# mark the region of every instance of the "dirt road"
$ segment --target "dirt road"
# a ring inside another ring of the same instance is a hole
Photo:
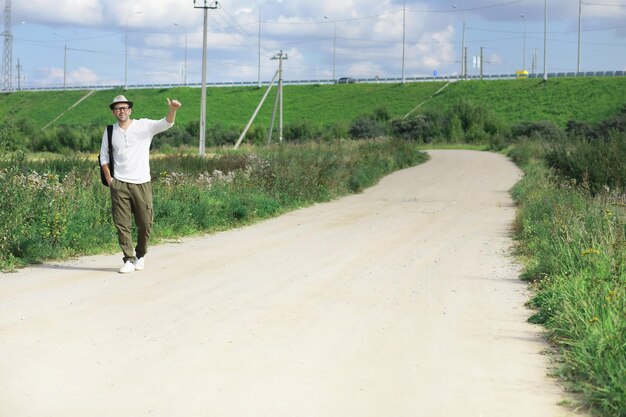
[[[521,176],[519,169],[500,155],[470,151],[432,151],[429,163],[390,175],[362,194],[307,208],[246,228],[154,247],[147,258],[146,270],[128,275],[119,275],[120,255],[89,257],[70,262],[27,269],[0,276],[0,416],[15,417],[193,417],[197,416],[236,417],[556,417],[570,415],[557,404],[564,394],[546,374],[548,365],[539,328],[527,323],[526,285],[518,280],[518,269],[509,255],[514,207],[508,191]]]

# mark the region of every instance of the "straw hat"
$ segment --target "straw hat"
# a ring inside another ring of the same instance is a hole
[[[133,103],[131,101],[127,100],[125,96],[123,95],[117,95],[113,100],[109,106],[112,110],[114,106],[119,103],[127,103],[131,109],[133,107]]]

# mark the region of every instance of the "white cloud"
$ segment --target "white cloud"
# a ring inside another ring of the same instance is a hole
[[[357,62],[350,65],[345,76],[348,76],[360,78],[373,78],[377,76],[380,77],[385,77],[386,75],[379,62],[363,61],[361,62]],[[338,75],[338,78],[345,75]]]
[[[84,67],[80,67],[76,70],[68,72],[68,83],[71,84],[85,85],[96,84],[98,81],[98,77],[97,73],[93,70],[89,68]]]
[[[601,1],[598,5],[586,4],[583,6],[582,15],[583,19],[592,18],[609,18],[616,21],[621,19],[621,23],[623,23],[623,20],[626,15],[626,7],[623,2],[619,5],[614,1]],[[610,5],[615,4],[615,7]]]
[[[488,64],[495,65],[499,65],[503,63],[505,61],[504,60],[500,54],[496,53],[490,53],[488,56],[487,60]]]
[[[456,32],[452,26],[447,26],[444,30],[436,32],[426,33],[420,38],[420,42],[412,49],[416,55],[417,59],[417,71],[423,73],[430,73],[436,69],[440,69],[454,61],[455,54],[454,47],[452,42]]]
[[[51,67],[49,68],[40,68],[36,71],[39,76],[39,82],[43,85],[52,85],[63,86],[64,76],[67,86],[80,85],[93,85],[98,83],[99,78],[96,72],[90,68],[80,67],[78,69],[69,71],[64,74],[64,68]]]
[[[99,25],[103,22],[103,13],[102,4],[98,1],[66,0],[62,1],[36,0],[13,2],[13,13],[21,20],[31,21],[39,23],[58,24]]]

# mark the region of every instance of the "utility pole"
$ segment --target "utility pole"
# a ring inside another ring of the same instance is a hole
[[[323,17],[333,23],[333,67],[332,76],[333,82],[336,82],[335,64],[336,60],[336,22],[332,19],[326,16]]]
[[[143,11],[138,11],[129,14],[126,19],[125,30],[125,68],[124,89],[127,90],[128,88],[128,83],[127,79],[128,71],[128,23],[129,19],[132,15],[141,14],[142,12]]]
[[[275,102],[274,108],[271,119],[270,128],[268,134],[268,144],[271,143],[271,139],[275,117],[276,110],[277,104],[279,107],[279,142],[282,142],[283,138],[283,104],[282,71],[282,61],[288,59],[288,56],[281,51],[270,59],[275,60],[279,60],[279,68],[278,73],[279,79],[278,86],[278,90]]]
[[[523,49],[522,70],[525,71],[526,53],[526,21],[525,16],[526,15],[522,14],[520,15],[523,20]]]
[[[467,81],[467,45],[464,49],[463,47],[463,79],[464,77]]]
[[[543,78],[546,82],[548,78],[547,73],[547,0],[544,0],[544,58],[543,67],[544,73]]]
[[[16,65],[17,72],[17,76],[18,86],[17,90],[20,91],[21,89],[21,69],[20,60],[18,57],[17,62],[17,67]]]
[[[483,62],[484,64],[483,57],[483,48],[481,45],[480,50],[480,56],[479,60],[480,70],[480,79],[483,79]]]
[[[13,38],[11,30],[11,15],[12,13],[11,0],[5,0],[4,15],[4,31],[1,33],[4,38],[4,46],[2,66],[2,91],[8,92],[12,91],[12,48]]]
[[[258,66],[257,70],[258,82],[258,88],[261,88],[261,21],[261,7],[259,3],[258,20]]]
[[[61,37],[64,41],[64,66],[63,85],[63,89],[65,92],[66,88],[67,70],[67,39],[62,35],[56,32],[53,32],[53,34]]]
[[[200,8],[204,10],[203,29],[203,38],[202,71],[201,103],[201,108],[199,132],[199,155],[204,157],[205,153],[206,118],[206,72],[207,38],[207,31],[208,9],[216,9],[219,7],[219,3],[215,1],[209,3],[207,0],[203,0],[202,5],[197,5],[201,0],[193,0],[194,8]]]
[[[406,27],[406,1],[407,0],[403,1],[403,30],[402,51],[402,84],[406,83],[405,82],[405,41],[406,35],[405,37]]]
[[[579,0],[579,6],[578,27],[578,43],[577,64],[577,68],[576,72],[578,73],[580,72],[581,56],[581,31],[582,9],[582,0]]]
[[[187,53],[188,41],[187,28],[184,26],[177,23],[174,23],[175,26],[177,26],[181,27],[184,31],[185,36],[184,51],[184,60],[183,85],[187,86]]]
[[[462,78],[466,78],[467,72],[466,73],[467,67],[466,63],[467,57],[466,58],[465,36],[466,25],[465,20],[465,15],[463,11],[462,33],[461,52],[461,76]],[[456,9],[459,7],[455,4],[452,4],[452,7]]]
[[[258,7],[258,72],[258,88],[261,88],[261,24],[262,26],[261,14],[262,4],[259,0]],[[276,4],[281,2],[283,0],[275,0],[275,1],[264,3],[267,5]]]

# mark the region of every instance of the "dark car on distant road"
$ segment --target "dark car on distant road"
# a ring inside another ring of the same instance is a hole
[[[337,84],[351,84],[356,83],[356,79],[349,77],[342,77],[337,80]]]

